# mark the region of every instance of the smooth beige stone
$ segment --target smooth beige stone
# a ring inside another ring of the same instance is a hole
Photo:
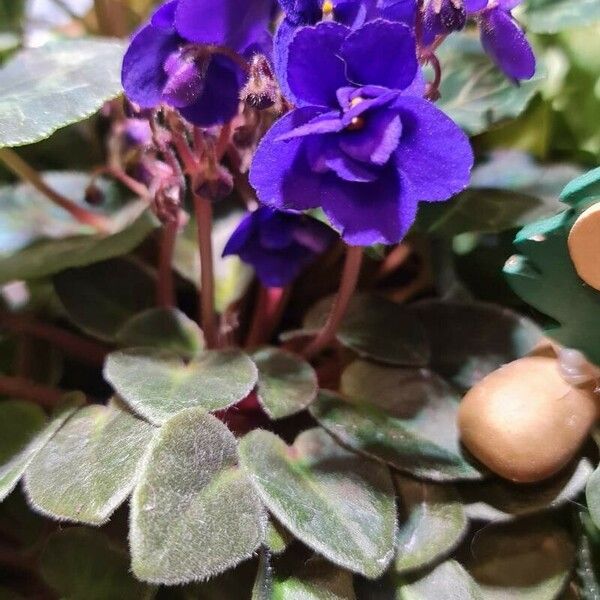
[[[595,289],[600,291],[600,201],[586,209],[576,220],[568,235],[568,245],[570,257],[579,276],[584,282]]]
[[[529,356],[510,363],[488,375],[465,395],[459,408],[458,419],[462,442],[470,452],[493,472],[514,482],[533,482],[545,479],[556,473],[572,459],[585,440],[598,415],[597,401],[591,391],[570,386],[561,377],[556,359],[542,356]]]

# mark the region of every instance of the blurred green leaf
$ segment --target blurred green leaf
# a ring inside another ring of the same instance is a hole
[[[253,430],[240,441],[240,464],[249,475],[264,502],[277,519],[299,539],[334,563],[369,577],[382,575],[392,558],[396,525],[393,484],[387,468],[367,460],[342,448],[322,429],[311,429],[300,434],[290,448],[275,434],[262,430]]]
[[[527,27],[535,33],[555,33],[565,29],[588,25],[595,21],[600,21],[600,4],[595,0],[529,0],[525,6],[524,15]]]
[[[21,548],[27,550],[32,548],[40,539],[46,530],[47,522],[38,514],[31,510],[23,494],[21,489],[17,488],[0,503],[0,529],[6,539],[12,540]]]
[[[409,366],[422,366],[426,364],[429,356],[429,351],[423,330],[411,309],[373,294],[357,294],[352,298],[345,316],[337,332],[337,337],[341,344],[350,348],[361,356],[368,357],[386,363]],[[309,310],[304,321],[304,329],[315,330],[323,326],[330,312],[333,297],[326,297]]]
[[[25,474],[25,488],[30,504],[38,511],[53,518],[98,525],[105,523],[131,492],[137,479],[140,463],[152,438],[155,428],[122,409],[118,401],[112,400],[108,406],[94,405],[83,408],[73,415],[32,461]]]
[[[41,558],[41,573],[45,581],[65,600],[148,600],[154,596],[154,590],[133,578],[129,572],[128,557],[126,552],[113,546],[104,534],[87,528],[71,527],[52,534],[46,543]]]
[[[594,471],[587,482],[586,489],[586,499],[589,510],[590,516],[596,527],[600,527],[600,465]]]
[[[0,0],[0,31],[16,31],[20,30],[23,24],[22,21],[25,9],[25,0]]]
[[[600,530],[596,527],[585,509],[581,509],[576,517],[580,523],[579,528],[581,533],[577,550],[577,561],[576,570],[578,582],[578,590],[582,600],[598,600],[600,597]]]
[[[345,397],[322,391],[309,410],[315,419],[342,443],[357,452],[389,464],[403,472],[435,481],[448,481],[480,479],[483,473],[463,455],[459,442],[457,416],[459,395],[431,371],[383,367],[357,360],[342,375],[342,387]]]
[[[54,416],[44,427],[40,429],[39,414],[33,415],[36,410],[5,402],[0,403],[0,411],[9,411],[6,417],[0,418],[3,430],[1,435],[3,457],[0,466],[0,501],[4,499],[14,488],[31,462],[68,419],[82,402],[81,396],[76,393],[65,396],[65,405],[57,410]],[[23,427],[19,428],[19,420],[28,424]],[[4,442],[5,436],[8,443]]]
[[[443,76],[440,88],[441,97],[438,106],[471,135],[478,134],[506,119],[517,117],[526,107],[538,89],[542,78],[539,71],[531,80],[521,82],[518,86],[513,84],[500,70],[496,68],[484,52],[478,39],[474,32],[463,32],[449,37],[436,53],[443,67]]]
[[[587,458],[582,458],[570,467],[551,479],[531,485],[514,484],[504,480],[496,479],[474,484],[466,484],[460,487],[460,493],[464,503],[464,508],[469,518],[481,520],[500,521],[511,520],[526,515],[558,508],[575,500],[585,488],[588,479],[593,470],[592,466]]]
[[[141,580],[158,583],[173,584],[205,579],[228,569],[251,556],[264,538],[267,517],[259,499],[247,478],[236,466],[238,459],[235,437],[219,420],[198,408],[191,408],[178,414],[164,424],[154,441],[132,499],[131,507],[130,540],[133,572]]]
[[[79,268],[66,269],[53,277],[54,288],[70,320],[78,327],[90,335],[106,341],[114,341],[119,331],[129,319],[138,313],[153,306],[156,287],[156,276],[142,264],[125,257],[119,257],[111,260],[99,262]]]
[[[121,346],[155,348],[163,351],[172,352],[185,358],[191,358],[200,353],[204,346],[203,334],[196,323],[176,308],[169,309],[163,308],[151,308],[132,317],[123,324],[116,334],[116,339]]]
[[[537,325],[513,311],[495,304],[474,302],[468,303],[433,300],[427,300],[414,305],[413,309],[425,330],[431,347],[431,355],[430,368],[464,390],[469,389],[488,374],[506,363],[521,357],[529,352],[541,341],[543,334]]]
[[[51,276],[69,268],[84,266],[126,254],[139,245],[155,227],[155,220],[146,212],[122,230],[110,235],[79,235],[58,240],[44,240],[38,241],[11,255],[0,259],[0,284],[15,280],[27,280]]]
[[[271,517],[268,522],[265,539],[265,545],[272,554],[277,555],[283,553],[294,539],[291,533],[284,528],[280,523]]]
[[[6,400],[0,402],[0,464],[4,464],[14,456],[19,453],[44,426],[46,422],[45,412],[37,405],[30,402],[18,400]]]
[[[21,51],[0,69],[0,147],[29,144],[50,136],[54,131],[71,123],[85,119],[97,111],[105,101],[115,97],[121,93],[120,67],[125,47],[123,43],[114,40],[90,39],[63,39],[38,48]]]
[[[104,370],[105,378],[134,411],[156,424],[162,424],[166,419],[187,408],[200,406],[211,411],[225,408],[241,400],[251,392],[257,382],[257,368],[248,356],[240,350],[205,351],[187,363],[175,355],[143,349],[130,349],[111,353],[107,358]]]
[[[415,571],[432,564],[450,553],[461,541],[468,531],[468,521],[459,496],[454,485],[440,485],[410,479],[396,475],[395,480],[402,503],[401,513],[404,518],[400,523],[396,549],[395,572],[400,574]]]
[[[315,371],[305,360],[294,354],[275,348],[263,348],[253,353],[252,358],[258,369],[258,381],[257,396],[260,403],[271,419],[278,419],[294,414],[303,410],[316,398],[318,387],[317,377]]]

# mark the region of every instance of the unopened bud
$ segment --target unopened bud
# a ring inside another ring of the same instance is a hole
[[[85,200],[89,205],[96,206],[103,204],[105,200],[105,196],[104,193],[97,185],[92,183],[86,188],[85,193]]]
[[[199,195],[212,200],[220,200],[228,196],[232,193],[234,186],[233,178],[231,174],[226,168],[221,165],[217,165],[205,175],[195,188],[195,192]]]
[[[244,103],[258,110],[263,110],[272,106],[277,100],[279,93],[279,89],[272,72],[269,62],[265,56],[257,54],[251,58],[249,79],[239,95]]]

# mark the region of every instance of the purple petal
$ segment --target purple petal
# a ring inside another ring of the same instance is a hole
[[[184,107],[196,101],[202,93],[204,89],[204,77],[200,68],[195,61],[181,56],[180,52],[175,52],[167,60],[164,68],[168,75],[167,81],[163,89],[163,100],[168,104],[174,107]]]
[[[288,209],[301,211],[318,206],[319,202],[320,176],[312,171],[308,162],[305,145],[308,138],[295,138],[284,141],[276,141],[280,136],[304,124],[322,113],[322,109],[314,107],[307,107],[291,111],[275,123],[262,139],[258,147],[250,169],[250,182],[256,191],[261,203],[282,210]]]
[[[342,60],[338,55],[341,46],[349,31],[346,27],[334,22],[323,22],[314,27],[305,27],[297,30],[289,47],[287,78],[288,85],[299,106],[306,105],[313,105],[337,107],[336,91],[340,88],[348,85],[345,75],[345,66]]]
[[[266,249],[280,249],[288,247],[293,242],[292,229],[289,220],[285,218],[285,213],[278,211],[274,211],[265,206],[261,208],[271,213],[261,222],[259,238],[261,246]]]
[[[167,80],[167,74],[164,69],[164,65],[168,57],[178,49],[182,39],[177,35],[148,25],[140,30],[134,37],[124,56],[122,70],[122,84],[128,98],[143,108],[152,108],[161,102],[162,93]]]
[[[295,227],[293,233],[294,240],[316,253],[322,253],[333,243],[337,236],[333,230],[326,225],[316,219],[303,215],[301,224]]]
[[[374,182],[361,184],[345,182],[332,175],[324,176],[321,199],[322,207],[332,224],[346,242],[351,245],[365,246],[379,243],[390,244],[399,242],[410,228],[414,221],[416,214],[417,202],[407,194],[395,168],[391,164],[382,174],[380,178]]]
[[[487,7],[488,0],[465,0],[465,7],[468,14],[476,13],[482,10]]]
[[[246,0],[242,1],[226,0],[179,0],[175,15],[175,22],[176,28],[180,35],[190,41],[200,43],[224,45],[241,52],[249,45],[257,40],[268,26],[272,4],[272,0]]]
[[[408,96],[400,96],[395,105],[398,110],[402,124],[402,135],[395,156],[397,165],[412,195],[419,201],[444,201],[468,186],[473,160],[473,153],[467,136],[450,118],[428,101]]]
[[[177,7],[178,0],[170,0],[155,10],[151,18],[151,23],[154,27],[168,31],[174,31],[175,22],[175,11]]]
[[[197,101],[190,105],[179,109],[183,117],[194,124],[206,127],[227,122],[237,114],[239,106],[239,94],[244,76],[238,65],[223,55],[213,55],[205,77],[204,91]]]
[[[314,172],[325,173],[332,171],[342,179],[355,182],[368,182],[378,178],[379,174],[377,170],[355,160],[340,149],[338,136],[321,136],[307,140],[306,148],[309,165]]]
[[[345,25],[353,29],[355,29],[363,25],[367,17],[367,8],[365,2],[358,0],[336,0],[334,8],[334,17],[336,21]]]
[[[529,79],[535,74],[536,61],[531,47],[525,35],[511,15],[498,8],[494,8],[483,13],[480,18],[480,32],[482,44],[486,52],[503,72],[509,77],[515,80]]]
[[[222,257],[230,255],[238,254],[239,252],[253,236],[256,232],[256,226],[255,221],[252,217],[252,213],[248,212],[242,219],[227,242],[222,253]]]
[[[354,131],[345,131],[342,135],[340,141],[340,148],[350,156],[360,161],[382,165],[386,163],[398,145],[402,130],[401,121],[396,112],[384,109],[365,115],[365,123],[362,129]]]
[[[289,45],[299,26],[292,23],[289,19],[285,18],[281,23],[277,29],[273,41],[274,48],[273,51],[273,59],[274,71],[276,78],[279,83],[281,91],[284,97],[289,98],[293,96],[287,80],[287,69],[289,53]]]
[[[368,23],[348,36],[341,48],[340,52],[342,57],[347,63],[347,77],[352,82],[361,85],[371,84],[401,90],[409,86],[414,79],[417,71],[417,64],[415,40],[411,30],[404,24],[379,20]]]
[[[340,118],[338,111],[331,111],[318,116],[311,120],[307,123],[281,136],[277,141],[281,141],[298,137],[302,137],[310,135],[338,132],[344,128],[344,124]]]
[[[379,2],[379,16],[387,20],[399,22],[407,24],[410,27],[414,26],[416,11],[416,4],[415,0],[385,0]]]
[[[515,8],[523,2],[523,0],[498,0],[498,6],[504,10],[504,11],[508,12]]]

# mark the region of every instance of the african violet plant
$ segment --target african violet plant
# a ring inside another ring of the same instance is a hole
[[[600,598],[600,479],[594,436],[600,363],[600,170],[600,139],[589,115],[596,115],[600,10],[585,0],[173,0],[47,1],[45,26],[30,2],[0,0],[0,327],[0,598],[137,599],[376,599],[466,600]]]

